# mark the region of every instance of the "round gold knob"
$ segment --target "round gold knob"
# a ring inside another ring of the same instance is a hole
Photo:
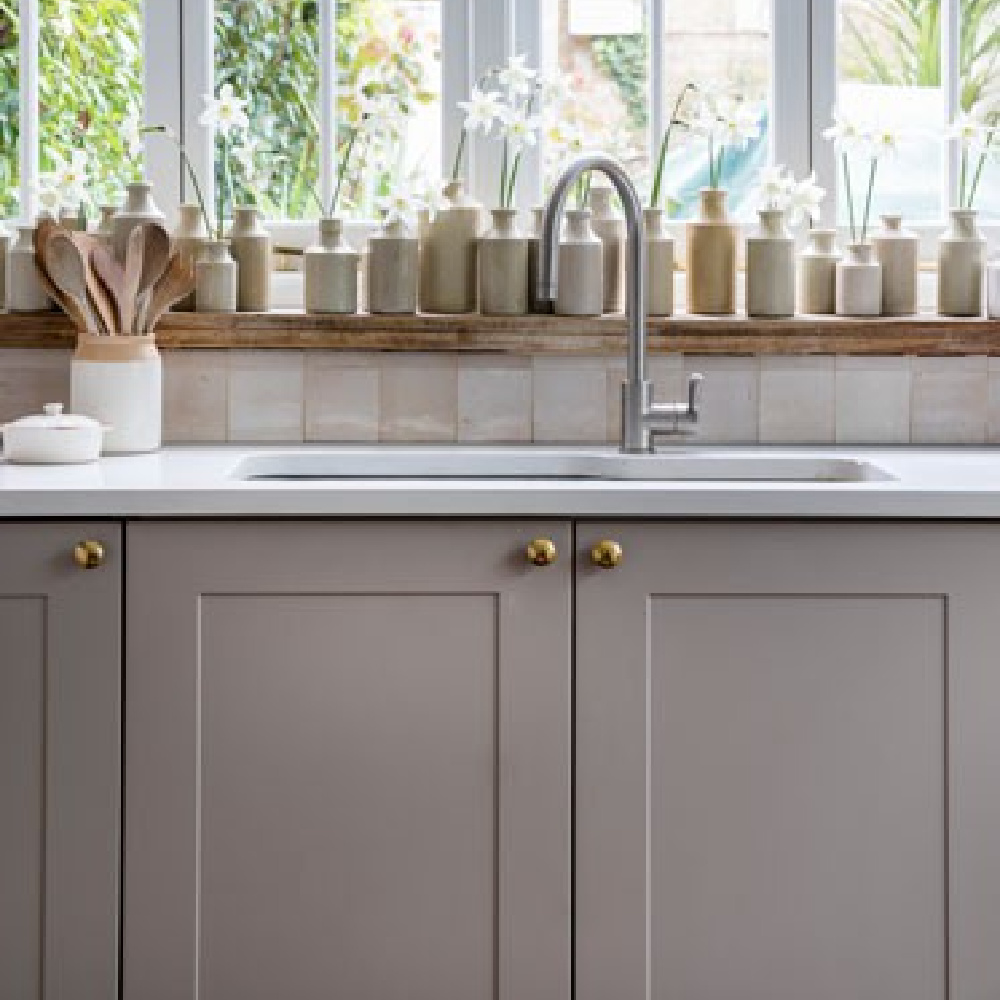
[[[79,567],[85,569],[93,569],[103,565],[105,558],[105,548],[100,542],[92,540],[86,540],[78,543],[75,547],[73,553],[74,560]]]
[[[552,564],[556,561],[558,553],[555,543],[551,539],[540,538],[531,541],[527,547],[526,553],[529,561],[536,566],[547,566]]]
[[[591,550],[591,559],[594,565],[607,569],[618,567],[623,560],[623,551],[620,544],[612,540],[605,539],[597,543]]]

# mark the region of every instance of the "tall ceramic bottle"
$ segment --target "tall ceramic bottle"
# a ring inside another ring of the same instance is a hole
[[[893,316],[915,314],[918,310],[918,283],[919,239],[917,235],[902,228],[901,216],[897,214],[882,214],[883,227],[872,238],[876,258],[881,266],[882,286],[882,315]]]
[[[566,209],[565,214],[565,227],[560,240],[558,271],[558,284],[555,312],[560,315],[599,316],[603,310],[603,243],[591,227],[591,213],[589,209]]]
[[[444,189],[445,204],[428,224],[422,236],[419,303],[421,311],[433,313],[473,313],[477,306],[477,241],[484,228],[484,217],[482,207],[467,195],[460,179],[448,183]]]
[[[403,314],[416,312],[419,269],[419,251],[417,238],[409,233],[404,222],[398,219],[384,223],[381,232],[369,238],[368,273],[368,311],[374,314]]]
[[[836,277],[836,314],[843,316],[877,316],[881,314],[882,279],[880,266],[875,258],[872,244],[865,242],[847,244],[845,255],[837,264]]]
[[[164,213],[156,206],[151,194],[151,185],[145,182],[137,182],[126,185],[127,194],[125,206],[115,215],[112,224],[112,249],[117,260],[124,261],[125,250],[129,234],[137,226],[147,222],[164,222]]]
[[[687,291],[688,311],[695,314],[730,315],[736,312],[736,267],[737,233],[736,226],[729,221],[726,206],[727,190],[719,188],[703,188],[700,192],[700,218],[687,223]]]
[[[614,208],[612,202],[614,191],[610,186],[596,185],[590,188],[589,205],[592,212],[591,224],[594,232],[601,239],[603,246],[603,313],[620,313],[624,307],[624,272],[626,232],[624,218]]]
[[[270,236],[261,223],[259,212],[254,207],[242,206],[233,208],[233,222],[230,234],[230,252],[238,267],[237,310],[241,312],[266,312],[270,310],[272,261]]]
[[[343,220],[338,217],[320,219],[319,227],[320,241],[318,245],[307,248],[304,255],[304,306],[307,313],[323,313],[354,314],[358,307],[358,274],[360,255],[346,241],[343,234]]]
[[[669,316],[673,314],[674,302],[675,242],[664,226],[664,209],[649,207],[644,210],[646,250],[646,269],[647,313],[652,316]]]
[[[493,226],[479,242],[479,279],[480,311],[486,315],[522,315],[528,311],[528,241],[517,225],[517,209],[492,209]]]
[[[987,316],[992,319],[1000,319],[1000,261],[993,261],[986,266],[987,304]]]
[[[836,311],[836,268],[841,256],[835,247],[836,230],[816,228],[809,231],[807,245],[800,257],[798,277],[798,308],[801,313],[817,315],[833,315]]]
[[[181,204],[178,210],[178,222],[173,234],[173,245],[181,259],[189,266],[195,266],[201,254],[201,249],[209,238],[208,233],[200,207],[196,204]],[[172,307],[176,311],[193,311],[195,307],[195,292],[193,291]]]
[[[949,230],[939,239],[938,264],[938,311],[941,315],[956,316],[981,316],[982,310],[984,269],[986,258],[986,242],[978,230],[976,222],[977,214],[974,209],[950,209],[951,222]]]
[[[201,248],[199,259],[196,263],[195,307],[198,312],[233,312],[237,311],[238,293],[238,266],[230,254],[229,241],[222,239],[211,239],[205,241]]]
[[[795,276],[794,241],[785,228],[785,212],[779,209],[764,209],[759,211],[760,229],[758,234],[748,238],[746,252],[746,308],[748,316],[780,318],[793,316],[795,306]]]
[[[8,309],[12,312],[35,312],[49,309],[52,303],[42,284],[35,261],[35,227],[30,225],[16,227],[18,236],[9,253],[7,270],[8,292]]]

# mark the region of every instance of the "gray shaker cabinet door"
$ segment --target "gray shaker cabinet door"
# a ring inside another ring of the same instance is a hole
[[[288,523],[145,523],[130,525],[127,646],[124,997],[128,1000],[443,1000],[568,1000],[570,991],[570,652],[571,542],[567,523]],[[547,568],[528,564],[524,546],[538,535],[554,539],[560,558]]]
[[[107,1000],[117,994],[120,733],[119,716],[121,565],[120,529],[117,525],[73,523],[9,523],[0,525],[0,1000]],[[105,565],[91,570],[80,569],[72,560],[75,543],[89,538],[104,543]]]
[[[784,524],[587,524],[578,529],[576,797],[576,979],[578,1000],[994,1000],[1000,996],[1000,529],[986,525]],[[591,566],[588,548],[604,536],[621,542],[625,559],[615,571]]]

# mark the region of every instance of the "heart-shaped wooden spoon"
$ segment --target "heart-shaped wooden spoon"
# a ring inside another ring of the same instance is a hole
[[[80,250],[87,264],[86,273],[87,290],[91,305],[103,329],[102,333],[113,334],[117,332],[117,319],[115,305],[107,289],[96,273],[93,266],[92,255],[93,248],[101,244],[101,240],[82,232],[70,231],[70,237]]]
[[[126,245],[125,260],[121,297],[119,301],[119,312],[121,323],[121,334],[130,336],[133,331],[139,285],[142,276],[143,260],[147,226],[145,224],[133,228],[128,237]]]
[[[163,274],[169,262],[171,251],[171,239],[165,228],[157,223],[143,224],[144,236],[141,271],[137,289],[137,302],[133,333],[144,333],[148,328],[146,316],[150,300],[150,294],[153,287]]]
[[[95,242],[91,247],[90,260],[94,271],[100,280],[111,299],[117,319],[111,332],[117,334],[123,334],[127,332],[122,324],[122,300],[124,293],[124,271],[122,267],[114,258],[110,247],[102,243]]]
[[[64,306],[77,327],[91,337],[99,334],[99,327],[88,297],[86,276],[87,264],[79,248],[64,229],[59,228],[52,232],[45,241],[43,255],[47,271],[52,284],[61,292],[65,300]]]
[[[169,262],[161,278],[152,289],[145,318],[144,332],[151,333],[158,321],[171,305],[187,296],[195,287],[195,273],[193,265],[187,262],[180,253],[175,253]]]

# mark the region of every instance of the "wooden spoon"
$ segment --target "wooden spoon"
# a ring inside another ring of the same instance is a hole
[[[126,245],[124,272],[119,303],[119,311],[122,335],[132,335],[137,303],[137,297],[143,266],[143,257],[146,235],[146,223],[131,229]]]
[[[81,232],[70,231],[70,237],[80,250],[87,264],[86,273],[87,290],[91,305],[96,314],[104,333],[116,334],[117,320],[115,306],[107,289],[94,270],[92,259],[92,252],[94,247],[101,244],[100,240]]]
[[[163,274],[169,262],[171,251],[170,237],[165,228],[157,223],[143,224],[144,240],[141,271],[137,289],[137,305],[133,332],[138,334],[146,331],[147,327],[145,316],[148,309],[151,290]]]
[[[44,260],[51,282],[62,294],[66,300],[64,306],[77,327],[91,336],[98,336],[98,324],[90,305],[87,290],[86,274],[87,264],[77,246],[65,231],[60,228],[49,234],[44,247]]]
[[[52,233],[60,228],[57,222],[51,218],[43,217],[37,222],[34,243],[36,268],[45,291],[62,310],[69,315],[64,296],[54,285],[49,274],[45,258],[45,250]]]
[[[187,262],[179,253],[175,253],[169,262],[161,278],[152,289],[145,318],[145,332],[151,333],[159,319],[174,303],[186,297],[195,287],[195,273],[193,265]]]
[[[117,323],[113,325],[111,332],[118,334],[126,334],[126,329],[122,324],[122,301],[124,293],[124,272],[122,266],[114,259],[111,249],[104,244],[95,242],[90,251],[90,259],[93,269],[105,288],[111,299],[117,318]]]

